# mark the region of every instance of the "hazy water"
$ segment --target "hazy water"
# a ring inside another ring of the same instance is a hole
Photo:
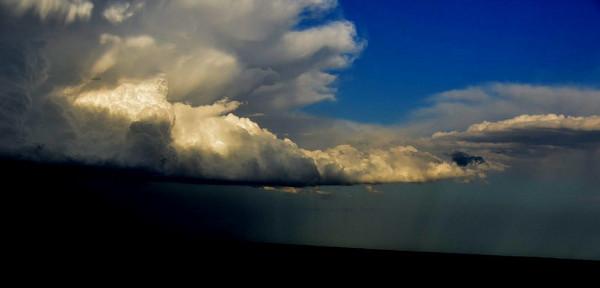
[[[223,231],[239,239],[269,242],[383,249],[550,257],[600,259],[600,193],[592,189],[593,185],[576,181],[540,179],[529,180],[516,177],[492,176],[488,180],[468,184],[449,181],[425,184],[400,184],[375,186],[379,193],[368,192],[364,186],[338,186],[320,187],[327,195],[314,193],[308,189],[296,194],[264,190],[260,188],[233,186],[212,186],[164,183],[151,183],[146,188],[159,204],[145,206],[143,213],[174,225],[180,225],[193,230],[198,221],[208,223],[218,231]]]

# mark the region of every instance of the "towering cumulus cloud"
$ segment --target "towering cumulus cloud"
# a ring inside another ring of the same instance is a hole
[[[67,88],[58,95],[68,100],[75,118],[69,120],[77,130],[75,144],[64,151],[71,157],[93,159],[97,162],[110,162],[137,167],[149,167],[170,175],[181,175],[211,179],[251,181],[303,185],[342,183],[418,182],[458,177],[472,177],[481,176],[481,167],[461,168],[409,146],[361,151],[349,145],[342,145],[324,150],[304,150],[287,138],[282,139],[247,118],[238,117],[232,113],[240,106],[238,101],[221,100],[210,105],[192,106],[181,103],[167,102],[168,83],[161,75],[151,79],[137,80],[125,80],[114,88],[83,91],[78,87]],[[95,114],[93,124],[85,119]]]
[[[408,145],[358,148],[348,145],[311,150],[303,149],[289,139],[280,137],[238,113],[280,113],[317,102],[335,99],[333,86],[337,71],[350,65],[366,44],[357,37],[353,24],[342,19],[327,21],[322,19],[337,3],[331,0],[314,0],[232,1],[228,0],[116,1],[61,0],[47,1],[19,1],[1,0],[5,21],[25,27],[23,39],[3,33],[1,47],[13,56],[10,71],[2,71],[2,94],[2,140],[3,152],[44,160],[67,159],[89,164],[141,168],[168,175],[220,180],[296,185],[341,184],[397,182],[421,182],[441,179],[481,177],[490,166],[483,162],[477,165],[460,166]]]

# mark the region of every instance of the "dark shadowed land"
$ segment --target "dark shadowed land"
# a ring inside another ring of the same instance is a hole
[[[0,165],[4,186],[2,195],[3,227],[5,260],[15,269],[51,269],[67,263],[82,265],[105,263],[113,266],[154,263],[161,266],[181,259],[195,263],[242,263],[265,260],[282,265],[306,263],[312,265],[338,267],[370,267],[392,261],[397,268],[437,270],[460,269],[487,269],[497,267],[525,270],[570,269],[576,270],[597,268],[598,262],[544,258],[496,256],[341,248],[262,243],[249,239],[255,229],[260,230],[258,218],[265,217],[248,208],[249,199],[218,198],[186,195],[167,190],[150,189],[148,177],[138,177],[132,172],[113,172],[109,170],[66,165],[39,164],[4,159]]]

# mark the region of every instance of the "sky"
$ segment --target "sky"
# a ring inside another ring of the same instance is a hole
[[[491,82],[501,82],[555,85],[581,85],[597,87],[600,82],[600,2],[592,0],[579,1],[575,3],[559,1],[387,1],[379,6],[363,1],[341,0],[339,13],[355,24],[359,35],[367,40],[368,46],[354,64],[340,76],[337,102],[322,102],[306,109],[312,113],[374,123],[394,123],[405,120],[407,113],[413,109],[427,105],[424,99],[436,93]],[[362,101],[362,95],[369,95],[370,102]]]
[[[583,224],[573,233],[588,245],[598,238],[596,231],[585,232],[598,206],[597,183],[600,159],[600,7],[599,1],[401,1],[299,0],[113,0],[0,0],[0,155],[6,157],[45,163],[69,163],[141,171],[177,180],[214,181],[228,185],[252,184],[265,193],[327,195],[331,189],[337,194],[360,190],[362,198],[384,193],[449,192],[466,206],[494,201],[503,207],[497,217],[510,217],[512,209],[521,217],[551,223],[555,216],[537,212],[557,209],[565,199],[565,215],[577,215]],[[442,204],[433,213],[455,217],[458,212],[453,200],[436,194]],[[525,247],[534,247],[539,240],[568,226],[551,226],[543,233],[533,234]],[[399,235],[385,234],[369,243],[358,241],[345,244],[374,247]],[[389,211],[398,197],[374,200],[381,211]],[[471,228],[455,223],[449,233],[472,233]],[[421,205],[429,200],[415,194],[410,203]],[[554,250],[558,255],[580,257],[581,251],[570,253]],[[340,239],[319,239],[336,246]],[[510,190],[505,199],[497,194]],[[516,226],[520,218],[506,222]],[[520,201],[536,202],[530,207]],[[481,217],[486,211],[475,209]]]
[[[449,179],[468,181],[506,170],[516,158],[529,157],[543,158],[556,150],[567,153],[574,151],[596,155],[600,131],[600,90],[597,86],[599,61],[598,2],[582,2],[575,5],[526,1],[488,3],[442,1],[438,2],[370,4],[362,2],[326,0],[222,1],[115,1],[63,0],[24,1],[2,0],[2,108],[3,154],[38,161],[65,161],[146,170],[169,176],[298,186],[332,184],[364,184],[425,182]]]

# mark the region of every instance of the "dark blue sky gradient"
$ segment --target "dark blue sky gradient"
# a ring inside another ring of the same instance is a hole
[[[355,23],[360,37],[368,41],[368,46],[350,69],[342,71],[338,83],[338,101],[320,103],[304,109],[309,112],[318,115],[377,123],[392,123],[402,121],[409,111],[426,104],[424,100],[427,96],[448,90],[495,81],[551,85],[565,85],[600,86],[600,0],[556,1],[384,1],[340,0],[340,10],[337,14]]]

